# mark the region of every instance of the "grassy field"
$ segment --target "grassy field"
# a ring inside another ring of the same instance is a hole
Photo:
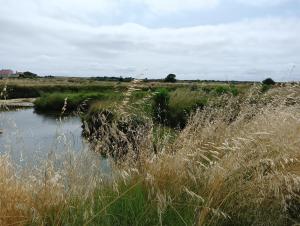
[[[82,93],[66,92],[47,94],[38,100],[48,106],[58,105],[57,100],[64,105],[66,97],[70,100],[78,100],[74,106],[87,98],[93,99],[85,113],[84,120],[95,143],[95,152],[105,152],[110,162],[112,170],[108,176],[100,170],[101,161],[89,152],[77,153],[68,152],[45,161],[44,165],[37,167],[27,167],[21,170],[13,164],[8,154],[0,155],[0,192],[5,195],[0,195],[0,225],[7,225],[246,225],[296,225],[300,223],[300,164],[299,160],[300,106],[300,87],[296,84],[287,84],[266,89],[260,85],[196,84],[164,85],[156,84],[154,88],[139,82],[127,83],[125,91],[117,92]],[[59,160],[64,164],[54,164]]]
[[[60,112],[65,107],[66,112],[76,111],[78,108],[84,104],[89,104],[95,100],[100,101],[116,101],[121,99],[121,94],[119,93],[109,91],[103,92],[87,92],[82,91],[78,92],[57,92],[49,94],[44,94],[34,102],[36,110],[41,111],[53,111]]]
[[[127,102],[131,109],[126,109],[132,113],[141,114],[141,111],[149,117],[152,117],[156,123],[162,124],[174,128],[178,127],[183,129],[186,124],[189,115],[198,108],[202,108],[217,97],[226,94],[230,94],[234,96],[243,95],[249,88],[251,84],[206,83],[196,82],[189,83],[185,82],[170,83],[148,82],[140,81],[136,83],[99,81],[91,79],[75,78],[38,78],[34,79],[16,79],[0,80],[0,90],[5,90],[2,94],[2,99],[38,97],[35,103],[35,110],[39,112],[62,112],[67,113],[80,111],[90,117],[104,110],[108,102],[113,103],[116,109],[118,109],[120,101]],[[164,106],[160,106],[164,98],[167,98],[168,103],[164,103]]]
[[[129,83],[125,82],[121,82],[99,81],[91,79],[77,78],[37,78],[35,79],[0,79],[0,88],[1,92],[5,87],[5,95],[7,99],[20,98],[26,98],[40,97],[42,94],[56,92],[102,92],[111,90],[124,91]],[[153,83],[146,87],[156,87],[159,83]],[[180,86],[180,84],[177,84],[173,86]],[[168,85],[168,86],[172,87],[172,84]]]
[[[110,90],[115,89],[123,90],[127,85],[126,83],[119,84],[115,82],[103,82],[85,79],[78,79],[54,78],[56,79],[48,78],[38,78],[36,79],[6,79],[0,80],[0,90],[2,91],[5,87],[6,93],[5,91],[6,98],[10,99],[17,98],[28,98],[39,97],[45,93],[62,92],[102,92]]]
[[[25,79],[0,79],[0,90],[3,91],[5,87],[5,94],[7,99],[18,98],[27,98],[40,97],[43,93],[62,92],[103,92],[111,90],[116,91],[126,91],[127,87],[130,86],[130,82],[122,82],[100,81],[95,80],[86,78],[61,78],[58,77],[54,78],[47,78]],[[188,83],[184,82],[172,83],[148,82],[143,82],[139,84],[139,88],[144,90],[153,89],[164,87],[172,90],[181,87],[194,87],[203,86],[203,83]],[[217,83],[204,83],[204,86],[209,90],[214,88]],[[240,84],[239,87],[245,87],[249,86],[249,84]],[[219,85],[223,85],[222,83],[218,83]]]

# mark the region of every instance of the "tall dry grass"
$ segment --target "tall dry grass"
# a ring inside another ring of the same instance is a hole
[[[95,158],[87,154],[65,154],[63,164],[58,165],[52,160],[48,160],[40,168],[18,170],[7,155],[0,156],[0,225],[24,225],[29,224],[46,225],[50,222],[55,225],[62,225],[76,218],[80,213],[70,211],[73,209],[82,210],[82,225],[96,225],[96,219],[110,216],[114,219],[120,218],[122,214],[118,212],[109,212],[110,208],[135,187],[141,186],[145,193],[147,207],[145,213],[140,213],[132,207],[135,216],[139,216],[139,225],[151,225],[148,219],[157,216],[156,225],[170,225],[166,217],[171,212],[178,218],[177,225],[296,225],[300,220],[300,155],[300,86],[279,87],[262,94],[259,87],[253,87],[247,95],[234,97],[229,95],[222,96],[205,108],[192,115],[185,129],[179,133],[174,142],[164,142],[163,136],[160,143],[153,144],[153,129],[147,127],[137,135],[139,142],[134,144],[139,150],[139,158],[132,158],[130,150],[121,161],[113,161],[110,181],[105,182]],[[96,210],[97,203],[106,199],[105,191],[111,189],[113,197]],[[127,208],[134,206],[136,201],[132,198],[126,200]],[[187,218],[184,212],[187,208],[192,211],[192,217]],[[100,191],[102,195],[95,195],[95,191]],[[156,213],[148,212],[155,207]],[[92,203],[88,205],[79,204],[85,202]],[[114,211],[124,211],[123,207]],[[116,131],[114,134],[125,135]],[[122,190],[124,183],[126,188]]]
[[[89,153],[84,153],[78,154],[71,152],[60,156],[53,156],[37,166],[19,166],[6,154],[0,156],[0,221],[0,225],[46,225],[49,212],[55,212],[56,218],[51,222],[58,225],[62,216],[62,209],[69,207],[70,201],[78,197],[82,200],[86,199],[93,193],[95,189],[101,187],[105,177],[99,170],[101,163],[100,159]]]
[[[300,176],[299,172],[300,142],[299,138],[300,130],[300,91],[299,86],[284,88],[279,88],[271,91],[265,95],[260,94],[258,88],[253,88],[248,96],[235,98],[223,96],[219,101],[192,116],[187,127],[180,134],[175,143],[153,160],[146,160],[143,165],[145,174],[150,178],[149,187],[155,188],[154,194],[159,202],[162,202],[160,196],[170,197],[164,199],[165,205],[169,205],[166,200],[176,200],[176,196],[182,192],[186,192],[193,199],[199,201],[196,208],[195,225],[219,225],[223,223],[230,225],[289,225],[300,221]]]

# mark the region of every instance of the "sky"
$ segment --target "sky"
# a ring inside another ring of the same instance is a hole
[[[40,75],[73,76],[130,76],[138,78],[161,78],[170,73],[176,74],[179,79],[252,80],[260,81],[267,77],[271,77],[277,81],[300,81],[300,0],[138,0],[0,0],[0,68],[11,69],[19,71],[31,71]]]

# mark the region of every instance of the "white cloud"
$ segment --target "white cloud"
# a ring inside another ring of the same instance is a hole
[[[63,14],[75,16],[82,16],[85,14],[95,13],[99,16],[102,14],[109,14],[119,12],[129,7],[134,6],[139,6],[146,11],[149,10],[153,12],[164,13],[171,13],[183,11],[196,10],[210,8],[214,7],[218,4],[219,0],[184,0],[186,1],[178,0],[50,0],[21,0],[23,1],[15,0],[0,0],[1,10],[6,10],[11,12],[26,13],[26,10],[32,12],[34,11],[41,14],[48,15],[48,14],[63,17]]]
[[[256,0],[250,1],[252,0],[236,0],[236,1],[247,5],[263,7],[270,6],[275,6],[282,5],[286,3],[293,2],[300,2],[299,0]]]
[[[186,1],[180,0],[132,0],[138,2],[143,3],[151,9],[152,11],[160,13],[163,12],[169,13],[181,11],[197,10],[201,9],[205,9],[214,7],[218,4],[219,0],[184,0]]]
[[[95,19],[95,15],[104,17],[108,15],[115,13],[119,6],[119,0],[49,0],[21,0],[23,1],[15,0],[0,0],[0,13],[6,15],[18,17],[33,17],[38,15],[41,17],[50,17],[59,20],[67,21],[90,22]]]
[[[0,68],[10,68],[21,71],[29,70],[42,74],[94,76],[115,75],[137,75],[147,69],[148,77],[161,77],[170,72],[176,73],[182,78],[262,80],[265,76],[271,76],[278,80],[299,78],[300,72],[300,43],[299,39],[300,29],[300,18],[275,18],[246,20],[238,22],[218,25],[177,28],[148,28],[142,25],[130,24],[103,26],[90,25],[85,21],[90,19],[89,15],[96,13],[100,18],[107,14],[111,14],[113,9],[119,9],[125,0],[84,0],[52,0],[52,2],[44,0],[0,0]],[[213,1],[185,1],[185,6],[177,0],[167,0],[163,3],[156,1],[144,0],[142,1],[155,12],[171,12],[175,10],[185,10],[209,7],[213,7]],[[292,75],[288,75],[292,65],[297,65]],[[133,2],[142,0],[127,0]]]
[[[141,10],[145,13],[167,14],[185,12],[191,11],[212,9],[225,4],[235,4],[238,2],[246,5],[259,6],[263,7],[279,5],[292,2],[299,3],[300,0],[256,0],[252,1],[248,0],[175,0],[21,0],[0,0],[0,11],[17,15],[24,15],[35,13],[60,18],[71,18],[90,19],[94,16],[103,17],[116,15],[121,12],[125,16],[129,17],[136,13],[127,9],[131,9]]]
[[[260,80],[267,76],[271,76],[278,80],[286,79],[290,67],[295,63],[296,69],[293,73],[299,76],[300,68],[300,42],[298,36],[300,32],[299,19],[290,19],[276,18],[243,21],[229,24],[210,26],[200,26],[185,28],[175,28],[153,29],[134,24],[127,24],[115,26],[104,26],[96,27],[77,23],[63,22],[47,18],[14,18],[14,20],[5,20],[0,16],[1,35],[0,40],[0,54],[1,64],[16,70],[30,70],[43,74],[70,75],[121,75],[136,75],[148,68],[148,77],[161,77],[170,72],[177,73],[181,78],[226,79]]]

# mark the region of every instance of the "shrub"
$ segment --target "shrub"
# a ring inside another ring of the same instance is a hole
[[[164,80],[165,82],[169,82],[174,83],[176,82],[176,75],[174,74],[169,74]]]
[[[213,88],[208,86],[204,86],[203,88],[202,86],[202,90],[206,93],[209,94],[213,89]]]
[[[198,108],[202,108],[206,105],[207,101],[207,97],[205,93],[196,91],[192,91],[188,88],[179,88],[174,91],[170,92],[165,89],[160,89],[155,95],[153,99],[152,110],[153,117],[156,122],[169,126],[173,128],[184,128],[186,124],[190,114]]]
[[[198,108],[203,108],[207,101],[207,99],[206,95],[200,92],[196,91],[191,91],[190,89],[180,88],[175,91],[171,92],[170,97],[169,109],[168,116],[168,125],[174,128],[175,127],[184,128],[191,113],[194,111]]]
[[[28,71],[26,72],[25,72],[19,75],[21,76],[18,77],[23,78],[36,78],[39,76],[36,74]]]
[[[223,85],[225,86],[218,86],[214,88],[214,92],[215,91],[217,95],[222,95],[227,93],[227,94],[231,93],[233,96],[237,96],[239,92],[236,86],[232,85],[228,86]]]
[[[154,95],[153,100],[153,116],[155,121],[161,123],[166,123],[167,121],[168,112],[169,108],[170,95],[168,90],[164,88],[160,89],[159,89],[157,93]]]
[[[264,80],[261,82],[265,85],[275,85],[276,84],[274,80],[272,78],[268,78]]]
[[[263,92],[263,93],[268,91],[271,87],[271,85],[263,84],[262,83],[261,92]]]
[[[215,88],[215,92],[219,95],[221,95],[229,92],[229,88],[226,86],[218,86]]]
[[[198,88],[197,84],[193,83],[190,88],[191,91],[197,91],[198,89]]]
[[[237,96],[239,93],[239,92],[236,86],[232,85],[230,85],[230,92],[231,92],[233,96]]]

